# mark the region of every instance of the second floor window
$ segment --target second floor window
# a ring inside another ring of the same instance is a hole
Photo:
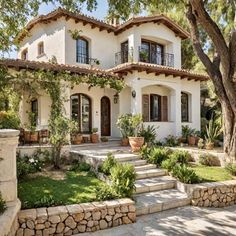
[[[121,63],[125,63],[128,62],[128,41],[124,41],[126,42],[121,43]]]
[[[163,45],[157,44],[157,43],[145,40],[142,40],[142,41],[139,54],[140,54],[140,61],[143,62],[151,63],[161,65],[165,64],[164,63],[164,54],[163,56],[164,49]]]
[[[28,60],[28,49],[24,49],[21,54],[21,59],[24,60]]]
[[[45,54],[44,53],[44,43],[42,42],[41,41],[38,45],[38,56]]]
[[[89,45],[87,40],[82,38],[79,38],[76,42],[76,62],[79,63],[85,64],[89,64]]]

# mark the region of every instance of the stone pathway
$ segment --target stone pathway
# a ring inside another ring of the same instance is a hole
[[[117,227],[92,233],[85,233],[80,235],[87,236],[173,236],[177,235],[186,236],[229,236],[236,236],[236,206],[233,206],[225,208],[201,208],[189,206],[181,207],[182,208],[173,209],[157,213],[141,216],[137,218],[137,223],[129,225],[124,225]]]

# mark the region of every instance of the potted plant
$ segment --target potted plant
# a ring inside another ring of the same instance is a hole
[[[182,129],[182,136],[179,140],[180,143],[188,143],[188,137],[191,133],[191,130],[189,126],[187,125],[184,126],[183,124]]]
[[[147,62],[148,61],[148,57],[149,55],[147,51],[145,50],[141,50],[139,54],[140,56],[140,60],[143,62]]]
[[[129,136],[129,141],[132,151],[132,152],[136,152],[140,151],[140,150],[144,143],[144,137],[139,137],[142,126],[143,121],[142,119],[142,115],[140,114],[136,114],[138,115],[134,115],[130,116],[129,123],[132,130],[132,135],[134,136]]]
[[[79,125],[77,121],[73,121],[73,129],[70,131],[72,131],[71,134],[71,143],[77,145],[82,143],[83,139],[83,137],[78,127],[79,127]]]
[[[209,122],[208,126],[206,126],[206,133],[205,137],[206,141],[206,149],[208,150],[212,150],[214,147],[214,143],[221,133],[221,127],[217,124],[216,124],[214,119],[211,119]]]
[[[24,137],[25,141],[30,143],[37,142],[38,142],[39,138],[38,131],[36,131],[36,122],[37,124],[36,118],[36,114],[33,112],[28,112],[28,116],[29,124],[27,125],[26,126],[28,130],[24,132]]]
[[[98,128],[93,128],[92,130],[92,134],[90,136],[90,141],[93,143],[97,143],[99,139],[99,135],[97,134],[98,130]]]
[[[190,129],[189,135],[188,138],[188,142],[189,146],[194,146],[196,143],[197,137],[196,133],[197,134],[195,129]]]
[[[108,142],[108,138],[103,136],[102,138],[101,136],[101,141],[104,142]]]
[[[127,146],[129,145],[129,141],[128,137],[131,136],[132,136],[132,130],[130,126],[130,117],[133,115],[129,114],[124,114],[119,116],[116,124],[120,131],[122,135],[121,144],[121,146]]]

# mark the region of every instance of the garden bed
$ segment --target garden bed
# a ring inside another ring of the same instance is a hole
[[[104,184],[101,180],[97,179],[92,172],[87,172],[59,171],[45,171],[45,170],[36,174],[30,175],[25,179],[19,181],[18,186],[18,196],[22,203],[22,209],[32,208],[37,207],[45,207],[78,203],[89,202],[94,201],[96,197],[96,188],[102,187]]]

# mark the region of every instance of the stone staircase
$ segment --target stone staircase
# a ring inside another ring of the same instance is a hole
[[[136,193],[134,196],[136,203],[136,210],[137,216],[142,215],[153,213],[183,206],[190,205],[190,199],[186,193],[179,192],[176,188],[176,181],[173,177],[169,176],[165,170],[161,169],[157,169],[155,165],[149,164],[138,155],[132,154],[123,154],[116,156],[115,154],[116,159],[122,163],[128,163],[134,165],[137,174],[136,187]]]

